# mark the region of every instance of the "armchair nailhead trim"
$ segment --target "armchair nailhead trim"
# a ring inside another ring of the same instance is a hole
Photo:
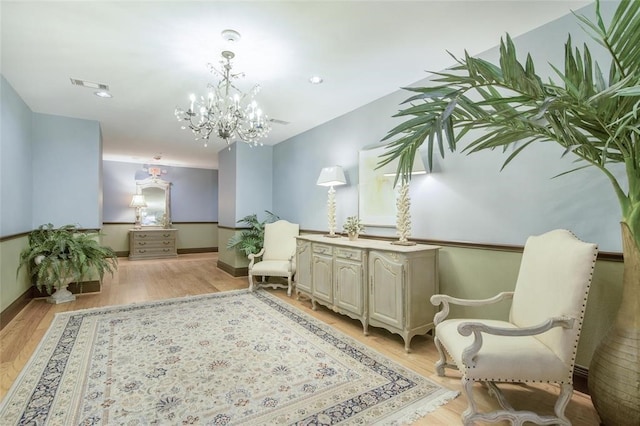
[[[598,247],[595,245],[589,279],[585,289],[582,306],[579,317],[574,324],[578,331],[577,331],[570,362],[570,369],[566,380],[557,381],[555,380],[545,380],[501,379],[487,378],[469,379],[466,373],[477,367],[475,365],[469,366],[463,364],[456,367],[463,373],[463,381],[467,382],[471,381],[476,382],[497,382],[526,383],[544,383],[566,385],[573,385],[573,380],[572,373],[574,369],[580,335],[588,300],[588,296],[594,273],[597,257]],[[443,344],[444,351],[450,358],[454,359],[448,351],[448,349]],[[577,240],[582,241],[572,233],[571,233]]]

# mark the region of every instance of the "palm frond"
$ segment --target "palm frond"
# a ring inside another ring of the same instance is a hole
[[[267,223],[271,223],[280,219],[279,216],[269,211],[265,210],[266,215],[266,219],[262,221],[259,220],[257,214],[249,214],[236,222],[245,224],[248,228],[235,233],[227,242],[227,249],[235,248],[246,255],[252,254],[256,254],[263,248],[264,238],[264,227]]]

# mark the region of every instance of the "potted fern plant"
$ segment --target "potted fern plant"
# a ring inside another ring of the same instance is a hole
[[[51,223],[41,226],[29,233],[27,247],[20,252],[18,271],[24,267],[29,268],[29,273],[38,290],[45,291],[52,296],[46,301],[57,304],[70,301],[76,298],[67,288],[70,283],[77,282],[90,278],[93,274],[97,274],[101,280],[106,272],[113,274],[117,267],[117,257],[114,251],[109,247],[101,246],[96,239],[100,234],[96,232],[81,232],[76,225],[66,225],[56,229]]]
[[[406,89],[414,93],[406,102],[410,105],[395,115],[407,119],[389,132],[385,139],[387,148],[380,161],[380,167],[399,158],[398,176],[409,180],[414,157],[420,146],[426,143],[430,169],[435,149],[444,157],[445,147],[453,151],[465,142],[463,150],[469,153],[500,147],[514,146],[503,167],[531,144],[545,142],[557,143],[584,163],[583,167],[594,166],[608,178],[619,201],[622,215],[621,226],[624,259],[623,296],[614,324],[594,353],[589,370],[589,387],[592,399],[603,423],[609,425],[640,425],[640,362],[640,241],[640,39],[640,1],[621,0],[609,24],[605,25],[598,0],[595,4],[595,22],[583,16],[576,17],[610,56],[610,69],[607,77],[601,71],[586,45],[581,49],[573,48],[570,36],[565,44],[565,61],[563,69],[554,67],[559,83],[538,76],[530,54],[523,63],[518,60],[514,44],[508,35],[501,41],[499,63],[495,64],[466,54],[449,71],[436,72],[433,86]],[[623,164],[627,178],[619,180],[611,170],[617,164]]]

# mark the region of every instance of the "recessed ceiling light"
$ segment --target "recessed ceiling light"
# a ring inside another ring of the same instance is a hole
[[[309,82],[313,84],[320,84],[323,82],[323,78],[317,75],[316,75],[309,77]]]
[[[94,92],[95,95],[102,98],[112,98],[112,96],[109,92],[105,91],[98,91]]]

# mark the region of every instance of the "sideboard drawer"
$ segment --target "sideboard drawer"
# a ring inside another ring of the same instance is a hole
[[[175,232],[158,232],[138,231],[134,231],[133,234],[134,241],[156,241],[171,240],[175,240]]]
[[[336,257],[346,259],[357,261],[362,261],[362,250],[339,247],[338,246],[335,250]]]
[[[158,248],[169,247],[171,248],[175,246],[175,239],[166,239],[162,240],[152,239],[146,240],[134,239],[133,243],[133,247],[138,248]]]
[[[320,244],[313,244],[313,252],[317,254],[321,254],[331,256],[333,252],[333,247],[328,245]]]
[[[158,247],[154,248],[135,248],[131,254],[130,252],[130,259],[134,260],[136,259],[132,259],[132,255],[135,258],[154,258],[171,257],[175,257],[176,255],[175,249],[172,246],[171,248],[167,247]]]
[[[130,244],[129,259],[132,260],[177,257],[177,251],[176,236],[177,230],[173,229],[134,229],[130,231]]]

